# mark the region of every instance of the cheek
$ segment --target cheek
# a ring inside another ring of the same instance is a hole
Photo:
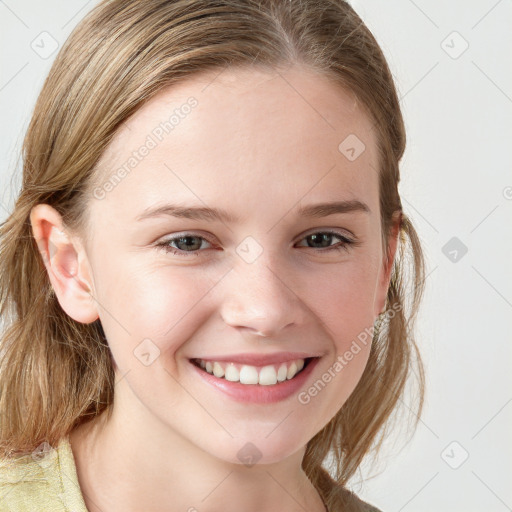
[[[318,316],[329,330],[327,334],[333,338],[339,350],[345,350],[348,343],[367,327],[373,326],[374,319],[373,314],[373,308],[377,277],[377,269],[371,264],[371,260],[362,257],[357,260],[351,261],[344,265],[340,265],[336,271],[328,271],[320,280],[318,274],[315,278],[316,286],[310,286],[309,300],[312,307]]]
[[[330,411],[331,417],[342,407],[357,386],[366,367],[372,343],[374,322],[373,311],[373,300],[375,289],[376,273],[367,265],[348,265],[333,278],[326,279],[324,287],[316,288],[310,303],[317,308],[315,311],[332,343],[332,352],[313,388],[305,391],[304,400],[311,400],[318,394],[322,394],[324,411]]]
[[[311,305],[315,307],[315,311],[332,343],[332,355],[322,372],[321,379],[326,384],[327,390],[325,397],[331,411],[337,411],[349,397],[360,380],[367,363],[372,343],[374,322],[373,309],[376,282],[378,273],[372,259],[362,256],[358,260],[354,260],[339,268],[335,275],[331,274],[321,281],[324,285],[312,288]]]
[[[205,323],[211,313],[208,304],[208,292],[216,283],[207,277],[197,278],[190,269],[181,268],[172,273],[161,269],[143,269],[119,265],[101,281],[102,287],[98,294],[100,297],[99,301],[104,307],[101,320],[115,359],[119,368],[125,372],[140,362],[132,357],[139,352],[149,351],[151,357],[159,357],[165,355],[165,366],[173,369],[173,356],[180,346],[193,336],[195,331]]]

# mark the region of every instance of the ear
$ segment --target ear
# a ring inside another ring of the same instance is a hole
[[[387,250],[383,258],[382,266],[380,270],[379,280],[377,288],[377,293],[375,303],[375,319],[381,313],[385,311],[388,291],[390,283],[393,265],[398,245],[398,241],[402,219],[402,215],[401,211],[397,211],[393,216],[391,230],[387,243]]]
[[[78,238],[74,237],[67,233],[60,214],[52,207],[46,204],[38,204],[31,209],[30,220],[34,237],[46,268],[51,283],[61,307],[71,318],[81,323],[90,323],[99,318],[96,301],[93,296],[92,275],[85,252]]]

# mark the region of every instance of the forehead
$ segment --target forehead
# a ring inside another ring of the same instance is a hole
[[[238,206],[243,209],[256,205],[280,203],[290,208],[300,200],[333,200],[364,196],[370,203],[378,194],[376,137],[371,120],[353,94],[323,76],[304,68],[293,67],[286,69],[264,70],[256,68],[234,68],[205,72],[162,90],[123,124],[100,160],[101,184],[117,176],[115,187],[109,187],[106,203],[121,209],[132,218],[151,205],[168,199],[209,203]]]

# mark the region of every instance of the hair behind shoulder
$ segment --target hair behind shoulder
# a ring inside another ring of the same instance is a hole
[[[97,183],[96,163],[121,124],[157,92],[201,72],[231,66],[257,66],[274,69],[298,63],[333,80],[338,85],[353,92],[374,121],[378,135],[380,160],[379,181],[384,254],[394,212],[403,210],[398,191],[399,163],[405,148],[405,130],[396,89],[385,58],[374,37],[350,5],[343,0],[305,0],[289,2],[274,0],[147,0],[113,0],[100,2],[76,27],[59,52],[40,93],[23,144],[23,183],[13,210],[0,227],[0,314],[6,324],[0,342],[0,457],[29,452],[45,441],[54,445],[73,428],[95,416],[110,413],[114,395],[114,372],[111,354],[99,321],[83,325],[68,317],[58,303],[32,233],[28,215],[36,203],[49,203],[62,215],[66,226],[73,231],[87,234],[87,204]],[[343,487],[369,452],[379,450],[410,375],[417,375],[417,421],[423,406],[424,381],[423,366],[413,335],[414,319],[423,293],[424,263],[420,241],[409,218],[403,212],[399,244],[388,295],[387,309],[375,326],[368,363],[359,384],[342,408],[308,444],[302,466],[330,509],[339,500],[332,485],[322,485],[322,463],[330,453],[334,461],[334,481]]]

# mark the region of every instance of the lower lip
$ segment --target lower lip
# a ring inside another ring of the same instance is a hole
[[[312,359],[306,367],[292,379],[280,382],[274,385],[245,384],[229,381],[223,378],[218,378],[202,369],[191,362],[190,363],[197,373],[204,381],[233,399],[240,402],[261,403],[272,403],[284,400],[297,393],[305,383],[319,361],[318,357]]]

